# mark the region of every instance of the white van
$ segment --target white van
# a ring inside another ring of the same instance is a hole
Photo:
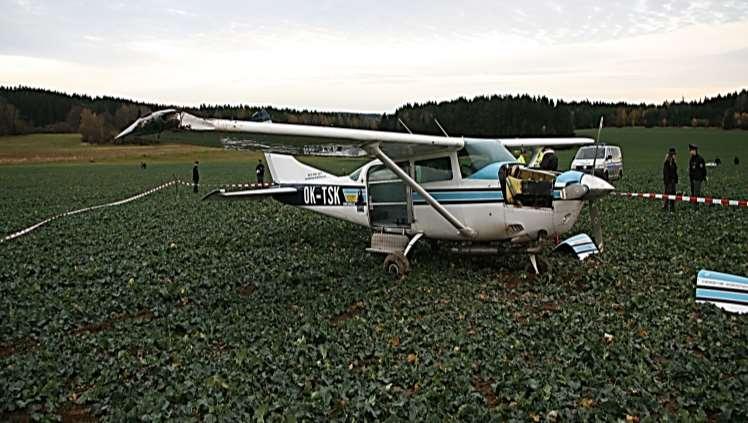
[[[580,148],[572,162],[570,169],[581,171],[587,173],[592,173],[593,161],[595,166],[595,175],[600,176],[608,180],[612,180],[621,179],[623,175],[623,162],[620,147],[616,146],[602,145],[596,146],[585,146]],[[595,152],[597,149],[597,157],[595,160]]]

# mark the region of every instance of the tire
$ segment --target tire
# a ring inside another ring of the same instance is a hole
[[[404,256],[402,252],[395,252],[397,253],[392,253],[386,256],[383,266],[385,271],[391,275],[394,280],[401,280],[409,273],[410,269],[410,265],[408,259]]]
[[[604,171],[603,175],[603,179],[607,181],[609,181],[610,180],[608,171],[606,171],[608,170]]]

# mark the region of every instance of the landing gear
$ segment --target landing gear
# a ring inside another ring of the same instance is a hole
[[[371,247],[366,250],[373,253],[386,254],[383,266],[385,271],[391,275],[395,280],[401,280],[410,272],[410,264],[407,256],[413,248],[416,243],[423,237],[423,233],[418,233],[410,237],[404,233],[400,234],[387,233],[383,232],[377,232],[372,235]]]
[[[410,265],[409,261],[405,255],[401,252],[395,252],[387,255],[384,261],[384,270],[389,274],[396,280],[400,280],[404,278],[410,271]]]
[[[529,257],[529,263],[527,264],[525,269],[527,273],[542,274],[550,273],[552,269],[549,261],[544,257],[531,254]]]

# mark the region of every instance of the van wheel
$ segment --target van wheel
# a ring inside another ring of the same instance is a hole
[[[606,179],[604,180],[609,181],[609,174],[607,170],[603,173],[603,179]]]

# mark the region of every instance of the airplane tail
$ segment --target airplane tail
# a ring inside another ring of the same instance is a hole
[[[336,178],[336,176],[300,162],[294,157],[290,155],[273,153],[264,153],[273,181],[277,184],[301,184]]]

